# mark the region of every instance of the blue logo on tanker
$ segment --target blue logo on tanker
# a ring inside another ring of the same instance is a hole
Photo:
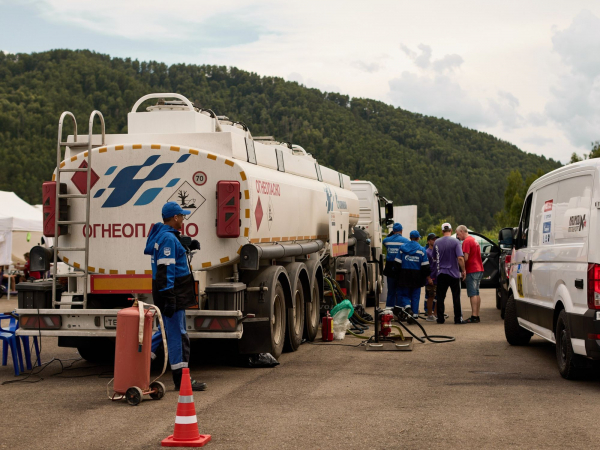
[[[326,201],[327,211],[328,213],[332,211],[333,211],[334,202],[334,198],[332,193],[329,187],[325,187],[324,190],[326,194]]]
[[[122,206],[129,202],[146,182],[159,180],[164,177],[174,164],[185,162],[190,156],[190,154],[184,154],[174,163],[164,163],[156,165],[145,178],[134,179],[141,169],[152,166],[158,161],[161,155],[155,155],[151,156],[141,165],[127,166],[120,170],[110,184],[107,189],[102,188],[95,193],[94,198],[100,198],[109,189],[113,189],[109,196],[103,204],[101,208],[110,208]],[[142,206],[151,203],[164,188],[172,187],[179,182],[179,178],[171,179],[164,187],[157,187],[148,189],[141,194],[134,203],[134,206]],[[111,166],[104,175],[108,176],[115,172],[118,166]]]
[[[337,193],[334,194],[329,187],[325,187],[324,190],[326,194],[326,204],[328,213],[333,211],[335,204],[339,210],[347,209],[347,203],[344,201],[338,200]]]

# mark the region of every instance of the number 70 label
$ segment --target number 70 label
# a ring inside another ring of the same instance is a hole
[[[193,181],[196,185],[200,186],[204,185],[207,181],[207,177],[205,173],[201,171],[199,171],[194,173],[193,177]]]

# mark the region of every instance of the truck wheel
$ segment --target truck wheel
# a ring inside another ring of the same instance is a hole
[[[562,310],[559,315],[556,326],[556,354],[559,372],[563,378],[570,380],[578,378],[581,375],[582,371],[581,363],[579,355],[575,354],[571,342],[571,333],[566,311]]]
[[[305,304],[305,328],[306,332],[305,335],[307,340],[311,342],[315,339],[318,333],[319,320],[320,316],[320,301],[319,284],[315,278],[313,285],[312,292],[312,298],[311,302]]]
[[[506,306],[504,324],[505,336],[509,344],[516,346],[527,345],[532,337],[532,333],[526,330],[519,325],[517,317],[516,306],[513,294],[511,293],[508,298]]]
[[[350,291],[351,292],[347,293],[347,296],[353,305],[357,305],[359,300],[359,291],[358,278],[357,273],[355,269],[352,269],[352,277],[350,283]]]
[[[359,303],[364,307],[368,306],[367,305],[367,278],[366,271],[363,269],[361,272],[360,278],[359,297]]]
[[[287,328],[285,346],[285,351],[296,351],[301,344],[304,328],[305,310],[304,306],[305,302],[301,280],[297,280],[297,288],[293,297],[294,307],[287,309]]]
[[[278,359],[282,352],[284,344],[286,331],[286,312],[284,292],[283,288],[280,282],[278,281],[275,288],[272,299],[271,318],[271,354],[274,358]]]
[[[104,364],[110,364],[114,363],[115,353],[115,343],[114,339],[104,338],[95,338],[92,343],[88,343],[78,346],[77,347],[78,352],[82,358],[91,363]]]

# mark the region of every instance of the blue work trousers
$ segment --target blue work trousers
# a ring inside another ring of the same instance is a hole
[[[414,314],[419,314],[419,307],[421,292],[421,287],[416,288],[398,287],[399,293],[399,298],[400,300],[398,306],[405,307],[410,306]]]
[[[171,319],[163,315],[163,320],[166,332],[168,352],[168,357],[172,372],[174,372],[184,368],[188,368],[190,352],[190,340],[186,330],[185,317],[185,310],[182,309],[175,312]],[[162,338],[160,325],[158,331],[152,336],[152,351],[153,357],[162,342]]]
[[[400,306],[400,290],[401,288],[397,286],[398,282],[394,277],[386,277],[387,283],[387,291],[386,308],[392,308],[395,306]]]

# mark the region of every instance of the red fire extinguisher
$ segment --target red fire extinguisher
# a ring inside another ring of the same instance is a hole
[[[391,332],[391,323],[393,319],[393,315],[389,313],[385,313],[381,315],[381,321],[380,319],[381,326],[380,333],[383,337],[387,337]]]
[[[328,310],[326,317],[325,315],[322,320],[322,340],[325,341],[333,341],[333,319],[330,315]]]
[[[150,383],[150,374],[152,327],[155,315],[160,313],[155,306],[138,302],[135,306],[120,310],[117,316],[117,323],[114,374],[113,400],[124,398],[132,405],[140,404],[143,395],[148,395],[154,399],[160,399],[164,396],[165,390],[164,384],[156,380]],[[161,317],[161,328],[164,343],[164,328]],[[165,343],[165,359],[167,357]]]

